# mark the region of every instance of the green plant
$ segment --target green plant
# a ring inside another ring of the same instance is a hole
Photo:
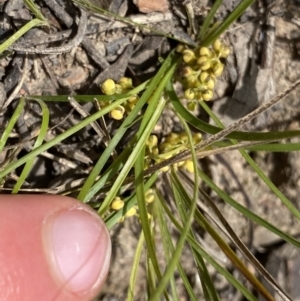
[[[203,171],[198,168],[197,157],[207,156],[214,153],[216,149],[220,152],[228,150],[229,147],[239,149],[244,158],[275,194],[299,220],[300,213],[292,204],[264,174],[247,153],[248,148],[269,151],[294,151],[300,149],[300,144],[270,143],[274,141],[300,136],[300,130],[268,133],[236,131],[240,123],[224,130],[221,121],[216,118],[204,102],[211,99],[216,78],[223,72],[224,64],[220,59],[228,56],[228,48],[220,42],[219,36],[253,1],[242,1],[224,22],[211,26],[213,14],[209,14],[200,32],[199,48],[180,45],[177,49],[182,55],[173,50],[165,60],[154,77],[134,88],[130,79],[122,78],[116,83],[109,78],[100,86],[104,95],[74,95],[76,101],[92,101],[95,97],[100,104],[101,110],[83,120],[71,128],[47,142],[43,143],[48,127],[49,114],[46,101],[68,101],[68,96],[43,96],[27,97],[25,101],[37,101],[41,108],[42,116],[41,129],[31,152],[16,161],[13,156],[7,157],[0,167],[0,182],[4,185],[8,175],[17,168],[25,164],[23,171],[13,189],[13,193],[19,193],[35,158],[42,153],[105,115],[121,122],[118,128],[88,175],[77,185],[71,189],[65,187],[59,192],[66,195],[77,193],[77,199],[93,206],[104,219],[109,229],[126,217],[137,216],[141,224],[141,232],[132,269],[127,300],[134,300],[134,289],[138,264],[141,258],[142,249],[146,246],[147,253],[148,289],[148,300],[158,300],[163,293],[166,300],[178,300],[174,276],[176,270],[179,274],[191,300],[198,300],[182,266],[181,253],[186,242],[192,253],[197,268],[206,300],[220,300],[207,269],[207,261],[249,300],[258,300],[251,292],[208,253],[196,239],[195,226],[199,227],[210,235],[232,263],[238,269],[260,294],[268,300],[275,300],[263,285],[252,273],[221,236],[215,225],[199,211],[196,205],[199,198],[206,200],[221,223],[235,248],[241,251],[245,257],[285,299],[290,300],[277,283],[266,272],[235,234],[211,199],[198,187],[200,179],[208,185],[213,191],[247,218],[264,227],[299,249],[300,243],[292,237],[269,223],[238,203],[217,187]],[[168,104],[182,122],[183,133],[171,133],[162,139],[152,134],[153,129]],[[168,179],[176,209],[175,211],[169,206],[165,196],[154,186],[162,171],[168,171]],[[16,122],[24,107],[25,98],[21,98],[15,112],[5,128],[0,141],[0,152],[4,148]],[[138,130],[114,161],[109,159],[120,141],[137,121],[141,122]],[[184,95],[189,101],[186,109],[173,89],[174,75],[179,67],[183,76]],[[218,126],[211,126],[190,113],[198,103],[208,112]],[[155,231],[159,232],[164,251],[165,270],[160,267],[157,258],[155,240]],[[189,193],[182,183],[184,178],[180,172],[182,167],[193,173],[194,180],[190,185],[193,192]],[[104,12],[90,3],[81,1],[73,2],[99,12]],[[179,238],[174,246],[170,228],[178,230]],[[126,198],[121,197],[129,184],[136,186]],[[213,134],[209,139],[203,139],[201,133]],[[211,12],[214,12],[221,1],[217,1]],[[190,125],[199,131],[192,134]],[[2,44],[3,50],[8,46]],[[244,141],[250,142],[246,147]],[[225,137],[229,139],[220,142]],[[258,141],[260,145],[254,145]]]

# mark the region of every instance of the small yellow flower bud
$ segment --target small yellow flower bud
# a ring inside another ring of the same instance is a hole
[[[194,165],[192,160],[187,160],[186,162],[185,160],[184,169],[186,169],[188,172],[193,173],[194,173],[195,169],[194,170]]]
[[[213,43],[213,49],[218,52],[220,52],[220,49],[221,51],[223,44],[222,46],[222,42],[218,39]]]
[[[187,107],[189,111],[195,111],[196,107],[197,107],[197,103],[194,101],[190,101],[189,103],[188,101]]]
[[[126,90],[131,89],[133,88],[132,79],[127,77],[121,77],[118,83],[122,88],[122,89]]]
[[[193,136],[194,143],[197,144],[202,140],[202,134],[200,133],[195,133]]]
[[[199,101],[202,100],[202,91],[198,91],[195,96],[195,99]]]
[[[203,83],[205,83],[209,81],[211,77],[208,72],[201,72],[201,73],[199,77],[200,81]]]
[[[208,70],[211,66],[211,64],[207,56],[201,56],[197,61],[198,66],[199,64],[200,69],[204,71]]]
[[[221,63],[216,63],[213,67],[212,71],[213,75],[217,77],[221,75],[222,74],[224,69],[224,65]]]
[[[179,136],[179,134],[172,132],[166,137],[165,142],[167,142],[173,145],[177,143]]]
[[[125,203],[124,203],[123,199],[122,201],[119,197],[116,197],[114,201],[111,204],[111,208],[116,211],[117,211],[123,208]]]
[[[213,90],[215,86],[215,80],[212,76],[208,82],[206,82],[206,87],[211,90]]]
[[[187,48],[182,44],[178,44],[176,48],[176,52],[181,53]]]
[[[122,106],[118,106],[110,112],[110,117],[116,120],[121,120],[123,118],[125,111],[124,107]]]
[[[199,51],[200,56],[208,56],[208,58],[211,54],[211,50],[209,48],[205,47],[201,47]]]
[[[135,207],[131,207],[133,208],[129,209],[125,215],[125,217],[130,217],[136,215],[137,212]]]
[[[189,63],[195,59],[195,55],[193,51],[189,49],[186,49],[182,52],[183,56],[183,60],[185,63]]]
[[[136,104],[139,99],[138,95],[134,95],[130,97],[127,101],[130,103]]]
[[[134,109],[135,105],[134,103],[125,103],[124,106],[126,113],[129,113]]]
[[[230,51],[229,47],[225,46],[224,46],[220,53],[220,57],[225,58],[227,58],[229,56],[230,52]]]
[[[167,152],[171,150],[172,150],[172,145],[170,143],[166,142],[162,143],[160,146],[160,150],[163,152]]]
[[[178,169],[178,163],[174,163],[172,166],[175,171],[179,170]]]
[[[193,100],[195,98],[195,94],[193,90],[194,89],[189,89],[185,90],[184,94],[185,98],[189,100]]]
[[[186,83],[186,87],[191,88],[196,88],[200,86],[201,84],[197,77],[196,76],[193,76],[189,77],[186,81],[187,85]]]
[[[177,163],[177,167],[180,167],[184,165],[185,163],[185,161],[182,161]]]
[[[206,90],[202,92],[201,95],[203,100],[208,101],[212,99],[213,97],[213,91],[211,90]]]
[[[124,93],[122,86],[118,84],[115,85],[116,89],[115,93],[117,94],[121,94]]]
[[[179,144],[187,144],[188,142],[188,138],[186,133],[185,132],[181,132],[183,133],[180,133],[180,137]]]
[[[107,95],[112,95],[116,93],[116,86],[115,82],[111,79],[108,79],[102,83],[101,88],[102,92]]]
[[[154,191],[153,189],[148,189],[145,193],[145,199],[147,204],[148,202],[148,204],[153,202],[155,200],[155,196]]]
[[[146,140],[146,145],[148,145],[150,149],[151,149],[156,146],[157,146],[158,142],[158,139],[156,135],[150,135],[147,141]]]
[[[160,169],[162,172],[168,172],[170,168],[171,167],[167,166]]]
[[[187,66],[185,67],[184,67],[182,71],[182,75],[184,78],[188,78],[189,77],[193,74],[194,74],[194,71],[191,67]]]
[[[199,79],[202,83],[206,85],[207,88],[212,90],[214,88],[215,84],[215,79],[207,72],[202,72],[199,77]]]

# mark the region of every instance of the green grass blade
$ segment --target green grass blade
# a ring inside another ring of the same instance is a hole
[[[166,270],[155,291],[150,297],[149,301],[156,301],[165,289],[170,279],[171,278],[178,263],[188,234],[190,229],[196,207],[196,204],[198,196],[198,177],[197,173],[194,173],[194,183],[193,199],[190,208],[190,210],[187,216],[182,232],[174,252],[172,258],[168,264]],[[196,169],[197,163],[197,159],[195,151],[193,145],[193,139],[190,131],[185,121],[181,120],[188,137],[189,144],[191,149],[194,166]]]
[[[72,95],[73,98],[78,102],[91,102],[95,99],[105,102],[106,101],[113,101],[121,99],[126,99],[126,100],[132,96],[137,94],[146,89],[149,84],[150,80],[147,80],[138,86],[134,88],[127,93],[123,94],[107,95]],[[69,96],[71,95],[55,95],[35,96],[33,95],[29,97],[41,99],[46,102],[69,102]]]
[[[160,207],[158,201],[155,200],[152,204],[152,213],[155,225],[158,225],[159,230],[157,231],[160,235],[160,239],[161,239],[165,256],[166,262],[169,262],[173,252],[174,252],[174,248],[166,222],[162,213],[163,212]],[[175,282],[174,274],[171,276],[170,281],[170,287],[172,295],[172,296],[171,300],[178,301],[179,301],[179,298]],[[180,262],[178,262],[177,266],[177,270],[180,264]],[[154,198],[157,198],[156,194]],[[181,275],[180,271],[179,274]]]
[[[222,238],[215,229],[211,225],[199,210],[195,210],[195,221],[205,230],[209,233],[218,245],[222,251],[231,261],[242,273],[253,286],[268,300],[273,300],[270,294],[261,283],[248,269],[245,265],[238,257],[229,246]],[[183,201],[185,202],[186,206],[191,206],[192,202],[188,194],[177,177],[172,177],[177,184],[177,188],[180,194]]]
[[[135,164],[135,187],[137,198],[137,203],[139,211],[140,220],[143,231],[145,238],[148,254],[157,278],[160,284],[162,280],[161,272],[159,266],[155,250],[154,242],[151,231],[147,208],[146,205],[143,172],[144,174],[144,167],[145,147],[143,147],[140,153],[137,157]]]
[[[88,202],[93,196],[97,191],[94,186],[93,192],[90,190],[97,176],[100,174],[102,169],[110,156],[111,153],[116,146],[119,142],[127,130],[129,125],[133,122],[139,112],[144,105],[150,98],[153,91],[162,79],[164,74],[172,63],[175,67],[176,65],[174,61],[174,55],[175,54],[171,53],[166,60],[158,72],[152,80],[133,110],[125,119],[122,124],[117,131],[105,150],[98,160],[98,161],[91,172],[77,198],[84,202]],[[107,209],[109,204],[107,200],[106,202],[104,202],[99,211],[102,216]],[[162,91],[162,87],[160,87],[160,94]],[[125,173],[123,170],[123,176]]]
[[[205,264],[203,259],[200,254],[195,252],[192,247],[193,256],[196,262],[199,276],[202,286],[205,298],[205,300],[212,300],[219,301],[219,299]],[[175,178],[177,180],[171,183],[175,200],[181,219],[183,226],[186,222],[187,216],[186,212],[186,208],[190,208],[190,202],[187,207],[187,203],[183,201],[182,195],[178,192],[181,188],[180,186],[176,186],[179,180],[176,174],[173,171],[171,179]],[[192,231],[193,230],[189,230],[189,235],[194,238]]]
[[[167,203],[167,201],[163,198],[159,192],[160,191],[156,191],[156,196],[159,201],[154,203],[155,211],[157,216],[161,231],[161,236],[165,238],[167,244],[170,250],[170,253],[173,254],[174,252],[174,248],[170,233],[169,233],[163,213],[164,211],[161,205],[162,202]],[[188,300],[197,301],[197,298],[184,270],[180,262],[180,260],[177,265],[177,268],[184,285],[186,289],[190,299]]]
[[[215,134],[222,130],[222,128],[211,125],[199,119],[192,114],[183,106],[175,92],[173,87],[167,88],[167,92],[174,108],[177,113],[190,124],[201,131],[211,134]],[[226,138],[241,140],[246,141],[258,141],[277,140],[291,138],[300,136],[300,130],[294,130],[296,131],[274,132],[249,132],[235,131],[226,136]]]
[[[249,300],[254,301],[258,301],[243,285],[224,268],[213,259],[194,239],[191,235],[188,235],[187,239],[188,241],[197,253],[198,253],[209,263],[222,275],[237,289]],[[182,228],[178,221],[170,211],[166,204],[163,201],[161,204],[169,218],[177,229],[180,234],[182,230]]]
[[[170,39],[185,43],[185,42],[180,40],[180,38],[173,37],[175,36],[162,31],[161,31],[154,27],[150,27],[146,25],[138,23],[133,21],[128,18],[122,17],[116,14],[106,10],[96,5],[95,5],[89,1],[85,0],[72,0],[72,2],[76,3],[76,4],[89,10],[100,14],[109,17],[115,21],[117,20],[131,25],[135,28],[140,28],[145,29],[148,33],[148,31],[156,34],[164,36]],[[193,42],[191,46],[195,46]]]
[[[208,32],[209,31],[209,27],[214,18],[217,11],[221,4],[222,4],[223,0],[216,0],[211,8],[202,25],[198,35],[197,39],[201,41]]]
[[[285,233],[276,227],[260,217],[241,205],[233,199],[216,185],[215,184],[201,169],[198,169],[198,171],[199,175],[204,182],[221,198],[227,203],[255,223],[262,226],[280,237],[287,242],[291,244],[300,249],[300,242],[299,242],[289,235]]]
[[[205,46],[209,46],[212,43],[226,30],[227,30],[232,23],[241,16],[248,7],[256,1],[254,0],[244,0],[239,3],[239,4],[225,20],[215,29],[210,32],[209,33],[203,40],[201,44],[201,45]]]
[[[56,145],[65,139],[69,137],[88,125],[92,122],[95,121],[104,115],[110,112],[112,109],[121,104],[126,100],[122,99],[118,100],[92,115],[91,115],[80,122],[78,124],[67,130],[53,139],[33,150],[28,154],[18,160],[18,161],[8,164],[4,170],[0,171],[0,179],[8,174],[31,159],[35,157],[41,153]]]
[[[123,208],[123,210],[120,210],[116,212],[114,212],[108,215],[104,220],[108,229],[112,229],[115,224],[119,222],[119,221],[131,208],[137,204],[137,197],[135,192],[134,194],[124,200],[125,204]],[[153,174],[146,182],[144,185],[145,189],[146,190],[152,187],[159,176],[157,174]]]
[[[32,0],[24,0],[24,2],[29,9],[36,17],[37,18],[44,22],[46,22],[46,20],[42,14],[40,10],[35,4]]]
[[[137,272],[139,265],[140,260],[143,248],[144,241],[145,241],[143,232],[141,232],[139,240],[137,245],[135,254],[133,262],[131,269],[131,273],[130,278],[128,292],[126,301],[133,301],[134,299],[134,292],[136,281],[137,276]]]
[[[291,212],[294,216],[300,220],[300,213],[297,209],[288,198],[284,196],[284,195],[271,181],[263,172],[260,168],[255,162],[248,154],[245,150],[241,149],[239,151],[243,157],[252,168],[257,174],[266,184],[282,202]],[[204,102],[201,103],[202,106],[211,117],[217,125],[224,128],[223,124],[221,122],[216,116]],[[234,144],[237,141],[233,141]]]
[[[4,52],[7,49],[14,43],[22,36],[32,28],[37,26],[41,26],[48,25],[48,23],[39,19],[33,19],[27,23],[16,32],[9,38],[4,41],[0,46],[0,54]]]
[[[166,101],[163,97],[161,99],[160,97],[167,83],[172,76],[176,68],[176,64],[177,60],[172,52],[161,68],[164,67],[164,72],[160,72],[160,69],[156,76],[152,80],[149,86],[144,93],[141,99],[145,96],[147,100],[151,95],[151,101],[147,109],[145,114],[147,114],[147,111],[153,112],[152,116],[143,132],[140,130],[136,136],[137,142],[132,152],[108,194],[103,203],[99,211],[101,216],[105,213],[109,206],[113,198],[115,197],[120,186],[124,181],[130,170],[134,164],[136,159],[149,136],[159,117],[165,105]],[[154,88],[155,90],[153,94]]]
[[[36,101],[38,102],[41,108],[42,112],[42,121],[39,134],[33,147],[33,149],[34,149],[40,146],[43,142],[47,132],[49,124],[49,110],[46,104],[42,101],[37,99]],[[28,160],[25,165],[19,178],[12,191],[12,194],[16,194],[22,186],[32,167],[33,161],[34,163],[34,158]]]
[[[14,127],[14,126],[18,119],[20,115],[23,110],[25,103],[25,99],[22,97],[19,102],[13,114],[9,120],[8,124],[5,126],[4,131],[1,137],[0,142],[0,153],[1,153],[6,143],[8,138]],[[1,181],[3,176],[0,175],[0,183]]]

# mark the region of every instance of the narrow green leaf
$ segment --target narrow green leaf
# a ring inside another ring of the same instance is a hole
[[[121,104],[126,100],[122,99],[118,100],[104,108],[100,111],[86,118],[71,128],[67,130],[53,139],[31,151],[31,152],[26,155],[18,160],[7,165],[5,169],[0,172],[0,179],[28,161],[29,160],[36,157],[36,156],[54,146],[72,135],[88,125],[92,122],[95,121],[112,110],[112,109]]]
[[[215,134],[222,130],[222,128],[211,125],[199,119],[192,114],[183,106],[175,92],[173,86],[171,89],[167,89],[167,92],[174,108],[177,113],[190,124],[201,131],[211,134]],[[226,138],[235,139],[245,141],[258,141],[277,140],[291,138],[300,136],[300,130],[294,130],[296,131],[274,132],[249,132],[235,131],[226,136]]]
[[[38,102],[41,108],[42,112],[42,121],[39,134],[33,147],[33,149],[34,149],[40,146],[43,142],[47,132],[49,124],[49,111],[47,105],[42,101],[37,99],[36,101]],[[31,159],[27,161],[18,180],[15,185],[12,191],[12,194],[16,194],[19,190],[23,184],[31,169],[35,158],[31,158]]]
[[[1,45],[0,43],[0,54],[4,52],[7,49],[14,43],[22,36],[28,31],[32,28],[38,26],[48,25],[48,23],[44,21],[37,19],[33,19],[27,23],[16,32],[9,38],[5,40]]]
[[[1,153],[7,141],[7,140],[13,129],[15,124],[17,121],[20,115],[23,110],[25,103],[25,99],[22,97],[19,102],[13,114],[9,120],[8,124],[5,127],[2,135],[0,141],[0,153]],[[0,183],[3,176],[2,177],[0,173]]]
[[[149,86],[144,93],[140,101],[145,97],[147,99],[151,97],[151,101],[146,111],[154,112],[146,127],[143,132],[139,131],[137,135],[137,141],[135,146],[132,151],[132,152],[112,187],[100,208],[99,213],[103,216],[112,200],[116,195],[121,185],[124,181],[130,170],[134,164],[137,157],[150,134],[158,119],[161,115],[161,113],[165,105],[166,101],[161,95],[167,83],[172,76],[176,68],[176,64],[177,60],[172,52],[169,57],[165,60],[164,65],[163,63],[164,68],[161,67],[158,73],[152,80]],[[154,110],[155,106],[158,106]]]
[[[235,287],[249,300],[254,301],[258,301],[243,285],[224,268],[215,261],[191,236],[192,235],[188,235],[187,238],[188,241],[194,249],[197,252],[208,262],[222,275]],[[183,229],[180,225],[178,221],[173,215],[170,211],[166,204],[162,201],[161,205],[174,225],[177,229],[179,233],[181,233]]]
[[[178,263],[188,234],[190,229],[196,207],[197,200],[198,196],[198,176],[196,172],[194,175],[194,183],[193,200],[190,207],[190,210],[187,216],[182,232],[174,252],[172,258],[168,264],[164,274],[159,283],[154,293],[150,297],[149,301],[153,301],[158,300],[159,297],[165,289],[168,283],[170,278],[171,278]],[[189,144],[191,149],[194,166],[196,169],[197,163],[197,159],[195,151],[193,145],[193,139],[190,131],[186,123],[181,118],[181,122],[182,122],[188,137]]]
[[[130,278],[128,292],[126,301],[133,301],[134,299],[134,293],[137,275],[137,271],[138,269],[141,256],[143,248],[144,241],[145,241],[143,232],[141,232],[139,240],[137,245],[135,254],[133,262],[131,269],[131,273]]]
[[[209,33],[204,39],[201,44],[204,46],[207,46],[214,42],[221,34],[227,30],[232,23],[240,17],[249,6],[255,2],[255,0],[244,0],[239,3],[239,4],[230,14],[220,25],[220,26],[210,32]]]
[[[241,205],[233,199],[227,194],[223,191],[200,169],[198,169],[198,172],[202,180],[220,197],[227,203],[229,204],[241,213],[246,217],[253,221],[253,222],[262,226],[280,237],[284,240],[291,244],[300,249],[300,242],[299,242],[289,235],[285,233],[276,227],[260,217]]]
[[[208,34],[209,30],[209,25],[210,27],[211,23],[215,17],[216,12],[223,2],[223,0],[216,0],[211,8],[202,25],[197,38],[201,41],[202,39],[203,41],[204,36]],[[203,46],[205,46],[204,44]]]

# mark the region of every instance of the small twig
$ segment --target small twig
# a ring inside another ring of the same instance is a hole
[[[25,59],[24,60],[22,74],[21,78],[19,82],[11,94],[4,103],[1,109],[2,110],[6,109],[10,104],[16,97],[22,87],[23,84],[27,75],[28,61],[28,57],[29,56],[25,55]]]
[[[91,125],[103,142],[106,148],[108,145],[109,141],[105,133],[101,128],[97,122],[92,122]],[[89,112],[88,114],[83,108],[74,98],[70,96],[68,99],[73,108],[82,116],[85,118],[89,116]],[[113,157],[115,158],[117,155],[116,151],[114,150],[112,154]]]
[[[53,73],[53,72],[48,66],[50,65],[50,61],[48,57],[40,55],[40,58],[47,74],[48,74],[52,83],[56,90],[60,89],[59,88],[59,85],[56,78]]]
[[[13,45],[9,48],[12,50],[19,52],[31,53],[36,54],[59,54],[71,51],[71,50],[79,45],[82,41],[86,31],[87,25],[87,13],[81,8],[79,8],[81,15],[79,22],[76,36],[66,45],[57,47],[47,48],[42,48],[28,47],[28,48],[17,45]]]
[[[59,157],[50,153],[46,151],[44,152],[42,152],[41,155],[42,156],[49,159],[57,162],[71,169],[80,170],[80,172],[87,174],[89,174],[89,171],[84,169],[80,168],[80,166],[72,161],[69,160],[64,158]]]

